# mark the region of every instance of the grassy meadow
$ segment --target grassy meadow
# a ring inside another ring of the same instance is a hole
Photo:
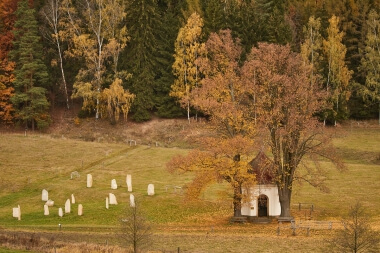
[[[12,233],[19,231],[26,233],[36,233],[53,237],[55,241],[82,242],[116,245],[121,244],[115,233],[119,230],[119,220],[129,203],[129,196],[126,185],[126,174],[132,174],[133,193],[145,217],[152,224],[153,242],[149,249],[153,252],[177,252],[178,247],[184,252],[250,252],[254,250],[261,252],[324,252],[324,239],[330,236],[339,226],[339,221],[351,204],[361,201],[373,218],[373,226],[380,231],[380,128],[375,125],[369,127],[350,125],[330,130],[335,132],[333,142],[346,164],[347,170],[339,173],[328,161],[323,163],[328,175],[327,185],[330,189],[330,193],[324,193],[306,184],[296,184],[292,199],[294,215],[296,219],[310,218],[309,209],[298,211],[298,203],[313,203],[312,219],[334,221],[334,230],[314,230],[308,237],[303,231],[293,237],[287,226],[283,225],[280,235],[277,235],[278,224],[229,224],[229,217],[233,214],[231,194],[226,184],[211,185],[201,196],[202,201],[188,202],[181,191],[176,186],[182,187],[193,178],[191,174],[170,174],[164,166],[174,155],[187,153],[188,149],[158,147],[141,145],[131,146],[126,144],[91,142],[60,138],[37,134],[25,136],[20,134],[0,134],[0,233]],[[50,199],[55,201],[54,207],[50,207],[50,216],[44,216],[41,195],[42,188],[48,190]],[[58,208],[62,206],[72,193],[76,199],[76,204],[72,205],[70,214],[65,214],[62,218],[58,216]],[[109,211],[105,207],[105,199],[109,193],[115,193],[119,205],[110,205]],[[12,208],[21,205],[22,221],[12,217]],[[86,176],[88,172],[92,174],[94,182],[92,188],[86,188]],[[154,184],[156,195],[147,196],[147,186],[150,182]],[[76,216],[78,204],[83,204],[84,216]],[[116,191],[110,188],[112,179],[116,179],[119,187]],[[72,171],[79,171],[80,178],[69,179]],[[58,224],[62,224],[62,229],[58,230]]]

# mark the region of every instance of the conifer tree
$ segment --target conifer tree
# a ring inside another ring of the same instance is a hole
[[[256,4],[257,12],[260,18],[261,29],[265,29],[262,40],[263,41],[280,44],[286,44],[290,42],[292,37],[289,25],[285,19],[285,8],[284,1],[278,0],[258,0]]]
[[[222,29],[226,29],[226,21],[227,23],[225,12],[224,13],[222,2],[218,0],[210,0],[205,3],[204,17],[204,32],[207,37],[210,33],[217,32]]]
[[[174,62],[174,43],[181,25],[182,15],[181,11],[184,7],[185,1],[179,2],[172,0],[159,2],[159,7],[162,23],[159,34],[158,39],[157,53],[158,57],[157,75],[154,86],[155,94],[155,100],[154,100],[157,116],[166,118],[182,116],[184,112],[180,107],[174,97],[168,96],[171,90],[171,86],[174,81],[174,76],[172,72],[172,66]]]
[[[49,124],[49,117],[48,113],[49,103],[46,97],[46,88],[49,84],[49,78],[46,65],[43,61],[43,50],[40,37],[38,31],[38,25],[34,8],[29,8],[27,0],[19,1],[16,13],[17,20],[15,24],[13,49],[10,54],[11,58],[16,64],[14,73],[15,77],[14,83],[15,94],[11,99],[15,109],[17,119],[26,125],[25,126],[31,125],[33,131],[36,125],[39,129],[45,127]]]
[[[158,43],[157,38],[161,25],[157,2],[156,0],[148,0],[144,1],[136,0],[126,0],[126,11],[127,29],[131,39],[121,56],[121,68],[133,74],[127,85],[129,90],[136,95],[132,110],[133,114],[132,118],[137,121],[145,121],[151,118],[150,112],[154,109],[155,91],[154,93],[155,80],[157,76],[157,47]]]

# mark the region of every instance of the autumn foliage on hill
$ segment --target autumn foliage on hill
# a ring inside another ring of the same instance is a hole
[[[11,84],[14,78],[12,72],[14,69],[14,64],[8,60],[8,54],[12,47],[13,38],[14,38],[12,31],[16,18],[14,13],[17,7],[18,0],[4,0],[0,2],[0,121],[7,123],[12,123],[13,118],[12,114],[14,110],[10,99],[12,97],[14,89],[12,88]]]

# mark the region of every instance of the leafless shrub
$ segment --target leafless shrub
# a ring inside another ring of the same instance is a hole
[[[120,221],[121,225],[121,229],[120,238],[125,246],[132,248],[131,252],[137,253],[142,249],[149,246],[151,242],[152,235],[150,226],[143,216],[137,204],[137,202],[135,207],[127,207],[123,216]]]
[[[343,229],[337,233],[335,237],[334,237],[329,241],[330,243],[331,250],[334,250],[338,252],[351,252],[355,253],[366,252],[380,252],[380,235],[378,232],[371,229],[369,216],[365,213],[365,209],[358,201],[355,205],[351,207],[348,213],[348,217],[342,220]]]

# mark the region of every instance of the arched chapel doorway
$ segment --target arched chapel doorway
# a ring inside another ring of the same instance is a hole
[[[268,215],[268,197],[266,195],[262,194],[263,195],[259,195],[258,200],[258,217],[267,217]]]

